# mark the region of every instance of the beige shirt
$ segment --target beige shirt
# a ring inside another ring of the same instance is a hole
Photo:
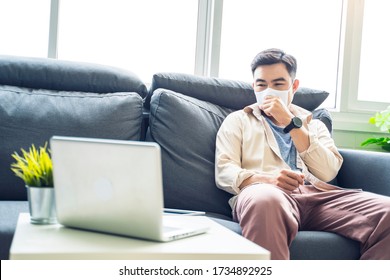
[[[255,174],[272,175],[278,174],[281,169],[290,169],[289,165],[282,159],[278,144],[269,125],[262,114],[256,103],[243,109],[232,113],[226,117],[218,132],[216,140],[216,153],[215,176],[216,184],[219,188],[232,194],[237,195],[240,191],[239,187],[243,181]],[[316,177],[325,182],[332,180],[337,174],[342,164],[343,160],[336,147],[325,124],[318,120],[312,119],[311,113],[306,110],[295,105],[289,105],[290,110],[294,115],[299,117],[303,120],[303,124],[309,131],[310,146],[307,150],[301,153],[297,153],[297,167],[304,170],[307,170]],[[234,196],[229,202],[233,209],[235,207],[236,196]]]

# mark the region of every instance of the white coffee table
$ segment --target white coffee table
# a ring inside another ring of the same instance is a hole
[[[195,222],[209,225],[210,229],[207,233],[175,241],[163,243],[130,238],[67,228],[58,224],[52,225],[34,225],[30,223],[29,213],[21,213],[19,218],[10,251],[10,259],[59,259],[74,260],[87,259],[91,260],[102,259],[109,259],[118,260],[122,259],[147,260],[163,259],[168,260],[176,259],[193,260],[206,259],[204,260],[215,259],[223,260],[230,259],[269,259],[270,255],[268,251],[206,217],[202,216],[189,217]]]

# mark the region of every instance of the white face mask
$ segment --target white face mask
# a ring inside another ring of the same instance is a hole
[[[283,103],[287,106],[288,104],[289,93],[289,89],[287,90],[276,90],[269,87],[268,88],[260,92],[254,92],[256,97],[257,102],[260,106],[263,102],[263,100],[265,96],[276,96],[280,98]]]

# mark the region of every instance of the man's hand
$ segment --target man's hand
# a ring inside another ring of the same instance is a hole
[[[242,190],[246,187],[250,185],[258,183],[262,183],[271,184],[279,187],[287,191],[293,191],[301,185],[304,184],[304,176],[302,173],[290,170],[291,169],[282,169],[279,174],[275,176],[256,174],[243,181],[239,188]]]
[[[271,96],[266,96],[263,101],[263,105],[260,105],[260,109],[264,111],[264,112],[275,124],[279,126],[286,127],[291,121],[294,115],[289,109],[282,101],[279,97]],[[309,133],[306,128],[303,127],[299,129],[294,129],[290,131],[290,134],[297,150],[300,153],[307,150],[310,144],[309,137]]]
[[[294,171],[287,169],[282,169],[277,177],[275,177],[273,182],[271,183],[285,190],[289,191],[293,191],[301,185],[305,184],[304,183],[304,176],[302,173]]]
[[[264,103],[260,105],[260,109],[262,109],[267,116],[272,117],[275,121],[276,119],[277,125],[286,126],[290,123],[292,117],[294,117],[294,116],[280,98],[275,96],[265,96],[263,102]]]

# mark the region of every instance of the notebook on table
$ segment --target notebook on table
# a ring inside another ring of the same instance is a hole
[[[157,143],[149,142],[129,141],[87,138],[53,136],[50,140],[50,145],[53,164],[53,174],[58,222],[65,226],[158,241],[168,241],[204,233],[209,229],[205,226],[187,223],[182,227],[183,219],[192,217],[180,217],[180,226],[176,226],[172,215],[163,215],[163,191],[160,147]]]

